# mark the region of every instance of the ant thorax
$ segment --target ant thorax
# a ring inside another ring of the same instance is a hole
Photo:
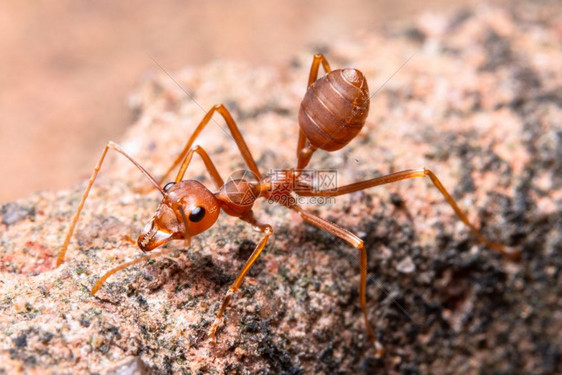
[[[250,181],[245,179],[229,179],[219,190],[214,196],[221,202],[221,207],[224,212],[229,215],[239,217],[251,211],[255,201],[261,196],[261,184],[254,181]]]

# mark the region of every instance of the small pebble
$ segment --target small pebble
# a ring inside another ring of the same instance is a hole
[[[396,270],[402,273],[409,274],[415,271],[416,268],[414,263],[411,257],[409,256],[408,256],[398,263],[396,267]]]

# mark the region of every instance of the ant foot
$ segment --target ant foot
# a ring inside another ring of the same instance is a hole
[[[385,355],[386,350],[379,341],[375,341],[376,354],[375,356],[376,358],[380,358]]]
[[[222,319],[218,318],[215,318],[215,320],[209,330],[208,334],[211,339],[213,344],[216,344],[216,331]]]
[[[125,242],[126,242],[132,245],[136,245],[137,243],[136,241],[132,239],[129,235],[123,235],[121,238],[122,241]]]
[[[520,259],[521,255],[521,251],[518,249],[514,247],[507,247],[507,246],[503,248],[502,253],[507,257],[510,259],[515,261]]]

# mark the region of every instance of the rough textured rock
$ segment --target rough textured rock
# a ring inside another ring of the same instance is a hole
[[[415,180],[341,197],[331,203],[307,208],[352,230],[364,239],[369,256],[368,310],[370,320],[388,353],[378,360],[367,340],[358,301],[358,271],[356,251],[343,241],[305,224],[283,208],[262,202],[256,208],[259,219],[274,226],[275,234],[227,311],[225,324],[219,329],[217,346],[205,337],[223,296],[259,238],[247,225],[224,215],[210,231],[198,236],[186,252],[181,242],[170,245],[178,249],[173,255],[122,271],[109,279],[94,299],[88,291],[105,271],[139,255],[139,250],[121,239],[123,235],[137,236],[157,204],[158,194],[137,194],[134,189],[147,183],[132,165],[118,155],[109,157],[85,207],[64,266],[54,269],[54,260],[86,182],[67,191],[39,193],[1,207],[0,372],[119,373],[123,368],[154,373],[298,374],[303,373],[554,373],[562,371],[561,255],[562,251],[562,21],[535,13],[483,7],[453,16],[423,16],[416,24],[335,42],[324,51],[333,67],[354,66],[365,72],[374,95],[367,125],[348,147],[332,154],[317,152],[310,166],[337,170],[339,185],[406,168],[426,166],[434,171],[488,237],[522,249],[521,262],[512,262],[475,241],[429,181]],[[304,90],[312,52],[302,52],[290,67],[257,67],[220,62],[196,70],[189,68],[170,74],[191,94],[191,98],[161,71],[150,72],[130,100],[137,119],[121,144],[155,175],[163,174],[207,109],[217,103],[225,103],[238,123],[262,171],[293,166],[297,132],[296,115]],[[225,177],[244,165],[218,116],[199,139]],[[199,161],[187,174],[210,184]]]

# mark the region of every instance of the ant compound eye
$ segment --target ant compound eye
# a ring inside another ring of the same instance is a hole
[[[163,189],[166,193],[171,187],[175,185],[175,182],[170,182],[166,184],[163,188]]]
[[[204,218],[205,214],[206,213],[204,208],[199,206],[197,207],[195,207],[191,212],[189,216],[189,220],[193,222],[198,222],[202,220]]]

